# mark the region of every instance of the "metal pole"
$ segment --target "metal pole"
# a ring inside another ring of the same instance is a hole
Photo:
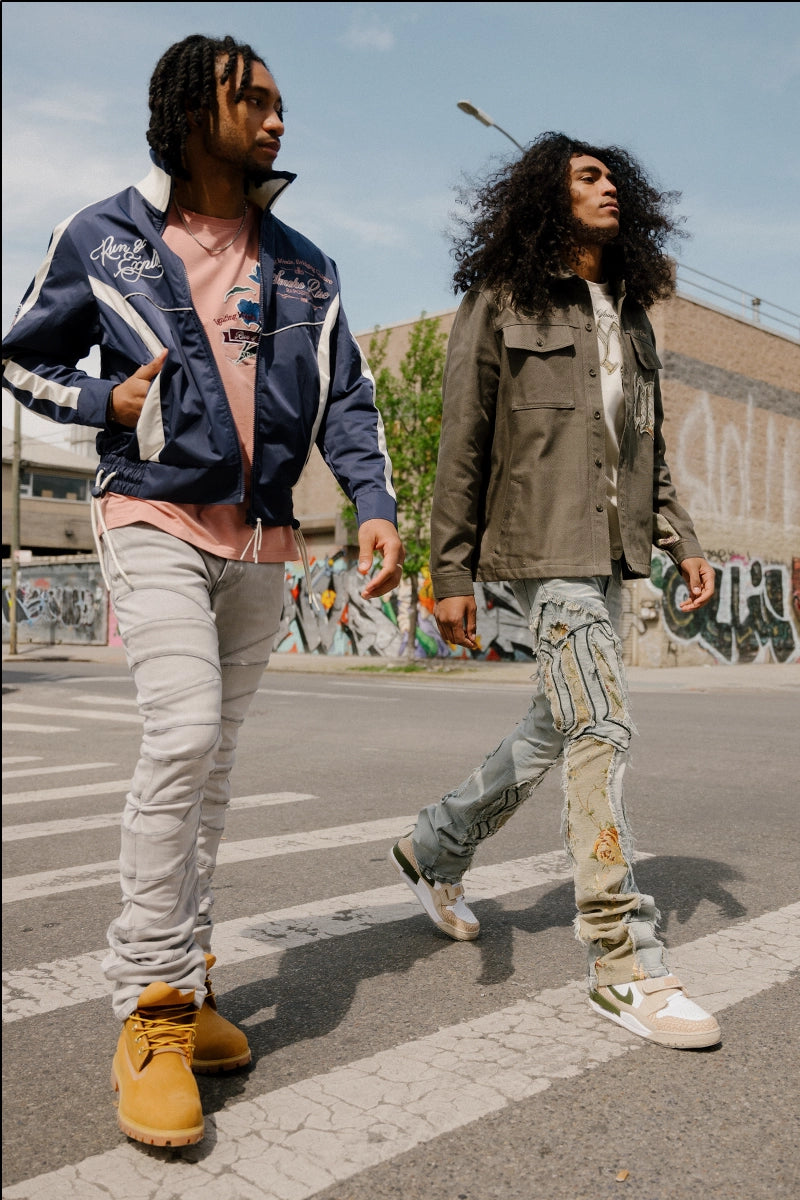
[[[13,451],[11,481],[11,507],[12,505],[10,548],[11,554],[9,600],[9,654],[13,656],[17,655],[17,609],[18,563],[20,544],[20,470],[21,448],[21,407],[19,403],[14,402]]]

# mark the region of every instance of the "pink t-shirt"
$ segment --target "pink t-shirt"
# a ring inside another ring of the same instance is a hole
[[[101,501],[103,519],[108,530],[143,521],[222,558],[275,563],[299,558],[291,526],[262,527],[260,540],[246,523],[254,431],[254,399],[256,354],[261,328],[261,284],[258,254],[260,213],[256,205],[249,205],[245,221],[216,218],[184,210],[185,219],[199,243],[187,231],[173,203],[164,233],[164,241],[185,263],[192,299],[209,341],[232,412],[243,455],[246,499],[235,505],[201,505],[177,504],[109,493]],[[220,252],[211,254],[204,246]]]

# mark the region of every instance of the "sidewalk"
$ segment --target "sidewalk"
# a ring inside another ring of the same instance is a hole
[[[404,660],[297,654],[275,654],[270,661],[269,672],[320,674],[378,675],[403,680],[438,682],[466,682],[529,685],[535,664],[453,660],[421,661],[418,670],[408,671]],[[660,668],[628,667],[628,679],[632,691],[684,691],[715,692],[736,690],[755,691],[800,691],[800,664],[757,663],[747,664]],[[127,670],[124,652],[121,647],[78,645],[59,645],[47,646],[22,644],[16,656],[9,656],[7,645],[3,645],[2,660],[4,666],[32,662],[87,662],[117,666]]]

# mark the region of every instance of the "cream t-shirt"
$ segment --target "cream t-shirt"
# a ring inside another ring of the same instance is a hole
[[[586,281],[589,287],[594,313],[598,342],[602,394],[605,422],[606,504],[608,516],[612,559],[620,559],[623,552],[620,530],[617,497],[617,483],[620,447],[625,415],[622,375],[622,348],[619,319],[609,284]]]

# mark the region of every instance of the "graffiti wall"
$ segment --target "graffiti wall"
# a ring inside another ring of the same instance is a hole
[[[710,555],[716,578],[716,593],[710,604],[694,613],[683,613],[678,605],[688,596],[678,569],[666,556],[657,553],[653,560],[651,585],[660,595],[662,621],[667,637],[680,645],[698,645],[722,664],[764,662],[788,663],[800,661],[800,559],[793,559],[792,566],[731,554],[720,561]]]
[[[19,567],[16,601],[17,637],[19,643],[33,643],[50,645],[75,643],[105,645],[108,639],[108,609],[106,592],[97,560],[68,563],[50,560],[47,564],[41,563]],[[4,565],[2,607],[3,641],[9,641],[10,587],[10,571]]]
[[[406,656],[410,585],[406,582],[390,596],[366,601],[359,595],[365,583],[354,564],[349,564],[343,551],[329,558],[312,561],[310,575],[319,606],[316,611],[310,602],[305,576],[300,564],[291,564],[287,567],[283,618],[275,649],[279,653],[319,653],[398,658]],[[440,637],[433,615],[434,600],[427,575],[420,586],[415,651],[415,657],[466,657],[491,660],[525,661],[532,658],[528,625],[507,584],[476,585],[479,651],[471,654],[462,649],[452,650]]]
[[[800,556],[790,564],[719,551],[709,556],[715,568],[717,589],[710,606],[691,614],[680,611],[686,590],[678,570],[664,554],[654,554],[651,579],[626,588],[623,641],[630,664],[659,666],[711,660],[720,664],[766,662],[785,663],[800,662]],[[360,595],[365,580],[343,552],[310,562],[311,584],[317,603],[313,606],[301,564],[287,565],[282,620],[275,649],[277,653],[305,653],[400,659],[406,657],[410,589],[407,582],[389,596],[366,601]],[[18,642],[46,644],[120,644],[96,559],[56,560],[20,567],[17,594]],[[435,624],[430,579],[421,581],[414,655],[418,658],[465,658],[496,661],[533,661],[527,620],[507,583],[476,585],[478,651],[472,653],[443,643]],[[3,639],[8,642],[9,585],[7,564],[3,576]]]

